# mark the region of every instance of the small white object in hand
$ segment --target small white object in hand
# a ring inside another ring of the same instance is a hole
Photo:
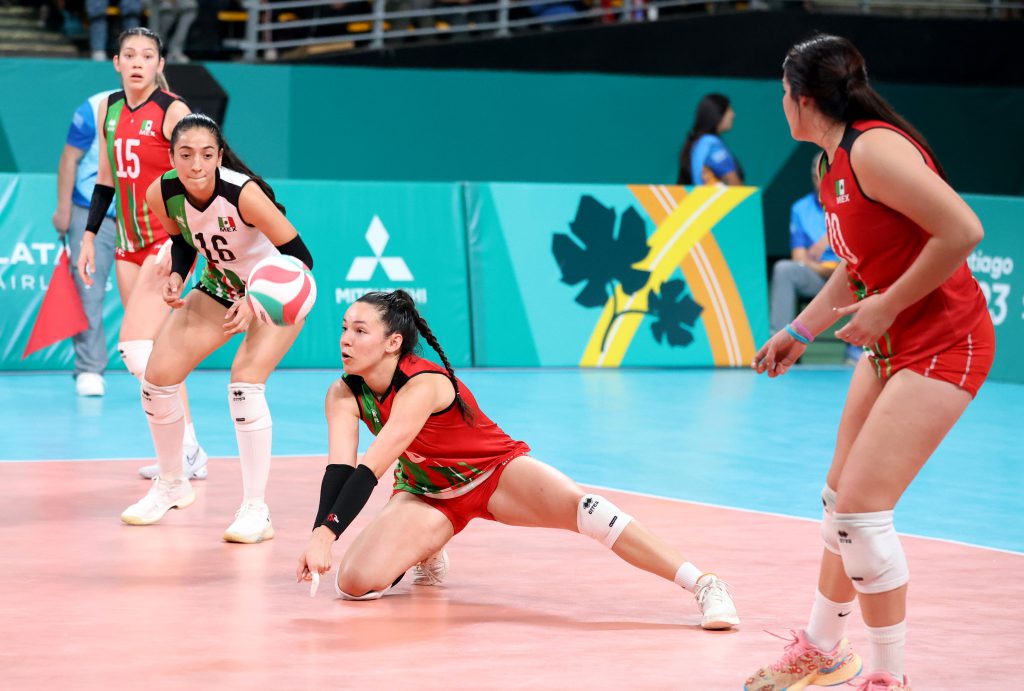
[[[161,247],[157,254],[156,263],[161,266],[165,261],[171,250],[172,241],[167,240]]]
[[[311,575],[312,579],[310,589],[310,598],[315,597],[316,593],[318,589],[320,580],[320,576],[318,572],[312,570]]]

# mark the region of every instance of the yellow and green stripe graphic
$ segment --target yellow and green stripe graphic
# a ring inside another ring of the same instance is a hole
[[[644,317],[650,294],[659,291],[677,269],[681,270],[695,300],[704,308],[701,317],[715,364],[721,366],[743,366],[751,360],[755,352],[752,330],[737,285],[712,231],[716,224],[755,192],[755,188],[741,187],[709,186],[694,187],[689,193],[682,187],[655,185],[635,185],[628,188],[657,227],[648,240],[649,254],[634,267],[650,272],[646,285],[627,296],[618,285],[608,300],[592,332],[579,364],[588,367],[616,367],[621,364]]]

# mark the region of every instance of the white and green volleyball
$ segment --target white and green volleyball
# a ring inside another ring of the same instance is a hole
[[[255,316],[265,322],[281,326],[293,325],[300,322],[308,315],[316,299],[316,284],[310,271],[297,259],[288,255],[279,255],[266,258],[258,262],[250,273],[247,285],[247,298]]]

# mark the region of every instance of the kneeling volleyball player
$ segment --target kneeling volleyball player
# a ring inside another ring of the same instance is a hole
[[[314,530],[297,568],[297,579],[308,580],[331,569],[331,546],[362,509],[379,479],[397,457],[394,492],[386,507],[355,540],[342,559],[335,584],[344,599],[366,600],[380,598],[410,567],[420,584],[439,583],[448,568],[444,545],[474,518],[484,518],[515,526],[569,529],[591,537],[631,564],[673,582],[694,593],[706,629],[725,629],[740,623],[726,583],[713,574],[698,569],[605,497],[587,493],[559,471],[529,456],[530,446],[509,436],[482,412],[471,392],[457,378],[443,350],[406,291],[368,293],[350,306],[344,318],[341,346],[345,375],[329,388],[325,405],[329,430],[329,464],[324,475]],[[377,435],[360,462],[356,462],[360,419]],[[439,354],[443,368],[413,354],[420,335]]]

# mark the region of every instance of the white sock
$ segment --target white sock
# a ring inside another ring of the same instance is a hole
[[[674,578],[675,583],[690,592],[694,591],[698,580],[705,574],[690,562],[685,562],[679,568]]]
[[[825,652],[831,651],[844,636],[849,617],[853,611],[856,600],[845,603],[838,603],[830,600],[819,591],[817,591],[807,627],[806,634],[810,643]]]
[[[146,414],[157,458],[160,477],[165,480],[179,480],[183,478],[182,459],[182,439],[185,425],[184,412],[178,385],[158,386],[144,380],[139,390],[143,410]]]
[[[158,462],[160,477],[165,480],[178,480],[184,478],[182,462],[184,417],[169,424],[155,424],[150,421],[150,427]]]
[[[268,481],[271,462],[272,426],[257,430],[240,430],[236,428],[236,437],[239,448],[243,483],[244,501],[251,502],[264,503],[265,492]]]
[[[188,422],[185,426],[183,441],[183,449],[191,453],[195,451],[199,446],[195,431],[194,425],[192,422]]]
[[[893,625],[881,627],[866,627],[871,647],[871,659],[872,671],[883,671],[887,672],[897,679],[902,681],[904,674],[903,654],[906,638],[906,622],[903,621]]]

